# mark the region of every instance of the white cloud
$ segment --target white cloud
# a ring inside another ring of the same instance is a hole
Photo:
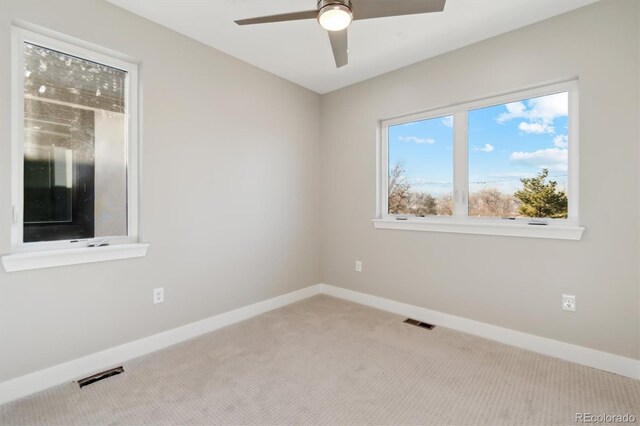
[[[453,127],[453,116],[446,116],[441,119],[441,122],[444,126],[449,127]]]
[[[553,133],[555,130],[553,123],[556,118],[568,116],[568,93],[564,92],[531,99],[526,102],[515,102],[506,104],[505,107],[507,111],[500,114],[496,119],[498,123],[502,124],[512,119],[519,118],[527,120],[527,122],[521,122],[519,126],[521,131],[529,133]]]
[[[429,138],[423,137],[425,138],[414,136],[399,136],[398,139],[399,140],[403,142],[410,142],[418,144],[433,144],[436,142],[435,139]]]
[[[481,148],[476,148],[477,151],[481,151],[486,152],[488,153],[493,151],[494,149],[494,147],[490,144],[486,144]]]
[[[528,100],[526,106],[524,102],[517,102],[509,103],[505,105],[507,112],[499,115],[497,120],[500,124],[515,118],[524,118],[533,121],[551,122],[556,118],[568,115],[568,93],[561,93],[535,98]]]
[[[540,134],[545,133],[552,133],[556,130],[553,126],[548,123],[542,122],[535,122],[531,123],[525,122],[521,122],[518,127],[518,129],[526,133]]]
[[[568,116],[568,93],[566,92],[555,94],[532,99],[528,102],[530,109],[530,115],[532,119],[538,119],[546,121],[551,121],[558,117]]]
[[[513,152],[510,156],[510,160],[525,165],[542,169],[543,168],[549,169],[551,171],[568,171],[568,149],[550,148],[530,152]]]
[[[508,112],[500,114],[497,119],[497,122],[501,124],[514,118],[528,118],[525,104],[522,102],[515,102],[511,103],[507,103],[505,106]]]
[[[555,147],[560,148],[567,148],[568,146],[568,136],[566,135],[558,135],[554,138],[553,142]]]

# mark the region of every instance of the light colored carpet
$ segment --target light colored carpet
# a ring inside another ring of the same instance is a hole
[[[132,361],[125,362],[125,373],[79,389],[76,383],[70,383],[0,407],[0,424],[318,424],[510,424],[574,424],[576,412],[640,415],[640,382],[439,327],[427,330],[403,323],[399,316],[325,296],[317,296]]]

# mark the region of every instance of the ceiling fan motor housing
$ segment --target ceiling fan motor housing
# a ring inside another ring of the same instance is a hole
[[[342,5],[347,7],[350,9],[352,8],[351,1],[352,0],[318,0],[317,5],[318,10],[320,10],[326,6],[337,5]]]

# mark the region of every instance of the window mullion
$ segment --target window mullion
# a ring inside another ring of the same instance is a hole
[[[468,116],[467,111],[459,111],[454,114],[454,171],[453,212],[455,217],[468,217],[468,146],[467,141],[468,125]]]
[[[377,155],[379,162],[378,166],[379,170],[378,191],[377,191],[379,198],[377,217],[386,217],[389,215],[388,208],[389,203],[388,199],[389,193],[388,188],[389,174],[388,151],[388,137],[389,129],[388,125],[382,125],[380,137],[381,143]]]

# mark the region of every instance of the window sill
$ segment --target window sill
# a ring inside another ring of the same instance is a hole
[[[580,226],[552,225],[535,225],[504,223],[479,223],[456,221],[449,221],[433,222],[421,220],[372,219],[375,229],[386,229],[420,231],[441,232],[472,234],[505,236],[573,240],[580,240],[585,228]]]
[[[2,262],[6,272],[10,272],[45,268],[113,260],[140,257],[146,256],[147,250],[150,244],[142,243],[136,243],[134,244],[121,244],[109,246],[88,248],[88,247],[68,249],[42,251],[10,254],[2,256]]]

